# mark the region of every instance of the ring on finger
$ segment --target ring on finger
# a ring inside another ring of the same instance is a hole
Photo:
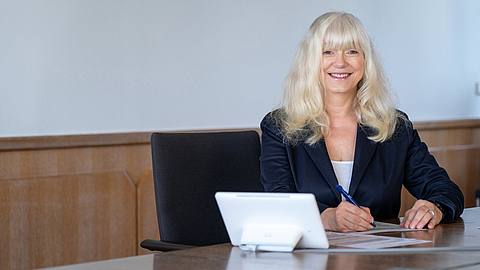
[[[435,215],[435,212],[433,210],[429,210],[426,212],[428,212],[432,215],[432,219]]]

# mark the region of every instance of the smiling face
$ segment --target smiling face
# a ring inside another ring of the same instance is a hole
[[[323,84],[327,93],[356,93],[358,85],[364,74],[364,56],[361,51],[352,49],[346,50],[331,50],[327,49],[323,51],[322,62],[322,72],[321,76]]]

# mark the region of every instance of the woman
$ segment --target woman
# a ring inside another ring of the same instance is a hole
[[[406,212],[401,226],[408,228],[423,228],[426,224],[430,230],[441,221],[452,221],[463,212],[463,196],[457,185],[450,180],[445,170],[438,166],[405,114],[395,109],[393,94],[387,84],[379,61],[369,38],[360,21],[351,14],[332,12],[321,16],[314,21],[300,47],[293,66],[285,81],[283,102],[280,108],[268,114],[261,122],[262,135],[261,180],[267,192],[298,192],[313,193],[316,197],[325,229],[336,231],[364,231],[370,229],[374,220],[396,218],[399,214],[402,184],[418,199],[412,208]],[[341,184],[362,208],[345,201],[334,186]]]

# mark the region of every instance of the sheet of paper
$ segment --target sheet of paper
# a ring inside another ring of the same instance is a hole
[[[354,233],[347,233],[327,232],[327,237],[330,245],[364,249],[373,249],[388,248],[393,247],[410,245],[431,242],[431,241],[409,238],[389,237],[385,236],[369,235]]]
[[[388,232],[400,232],[413,231],[428,230],[426,229],[409,229],[398,226],[400,225],[390,223],[380,222],[375,222],[376,228],[373,228],[367,231],[361,232],[355,232],[355,234],[372,234]]]

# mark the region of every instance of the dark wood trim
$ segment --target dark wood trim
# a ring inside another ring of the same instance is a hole
[[[112,146],[125,145],[150,144],[150,137],[152,133],[157,131],[153,131],[151,132],[117,133],[107,134],[96,134],[74,135],[47,136],[27,137],[12,137],[0,138],[0,151],[27,150],[32,150],[66,148],[86,147],[97,146]],[[192,130],[178,131],[163,131],[166,132],[184,132],[188,133],[195,132],[220,132],[251,130],[255,130],[260,133],[260,128],[240,128],[238,129]]]
[[[432,147],[428,147],[428,148],[431,153],[441,151],[452,151],[467,150],[480,149],[480,144],[471,144],[467,145],[460,145],[448,146]]]
[[[129,133],[107,134],[72,135],[52,136],[24,137],[0,138],[0,151],[27,150],[32,150],[64,148],[86,147],[91,146],[99,146],[120,145],[149,143],[151,133]]]
[[[93,146],[133,145],[138,144],[150,144],[151,132],[116,133],[108,134],[96,134],[74,135],[45,136],[27,137],[12,137],[0,138],[0,151],[24,150],[41,149],[69,148]],[[425,130],[454,129],[465,128],[480,128],[480,119],[462,119],[460,120],[436,121],[428,121],[414,122],[414,126],[418,131]],[[255,130],[260,133],[260,128],[251,128],[225,129],[199,130],[171,131],[164,131],[167,132],[210,132],[230,131],[251,130]]]
[[[472,128],[479,128],[480,126],[480,119],[461,119],[459,120],[437,121],[423,121],[413,122],[414,126],[415,129],[420,130],[430,130],[449,129]]]

